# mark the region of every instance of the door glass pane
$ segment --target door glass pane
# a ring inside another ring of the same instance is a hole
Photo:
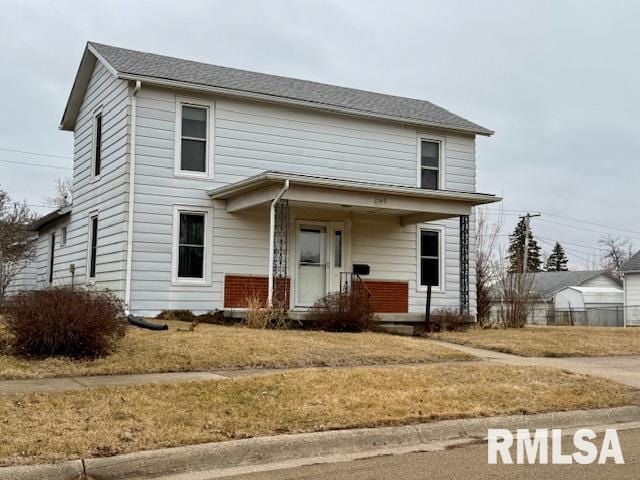
[[[324,263],[324,228],[302,228],[300,231],[300,264],[317,264]]]
[[[206,141],[200,140],[182,139],[181,144],[181,170],[189,171],[202,172],[206,172]]]
[[[421,165],[424,166],[439,168],[439,143],[435,142],[425,141],[421,141]]]
[[[439,286],[439,259],[423,258],[421,260],[421,284],[426,285]]]
[[[342,267],[342,231],[337,230],[339,231],[335,231],[334,246],[334,267]]]
[[[205,108],[188,106],[182,106],[182,137],[188,137],[206,139],[207,119],[207,109]]]

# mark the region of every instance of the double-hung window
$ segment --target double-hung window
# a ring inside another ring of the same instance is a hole
[[[177,275],[178,279],[204,279],[205,275],[205,213],[197,212],[181,212],[179,214],[178,256],[178,262]]]
[[[200,177],[211,177],[213,147],[212,143],[213,131],[212,125],[214,104],[209,102],[197,102],[178,99],[176,106],[176,174]]]
[[[56,236],[54,231],[50,235],[50,249],[49,254],[48,277],[48,282],[50,285],[53,281],[55,261],[55,248]]]
[[[441,188],[442,181],[441,178],[441,165],[442,143],[441,141],[426,139],[420,139],[419,145],[420,147],[420,163],[419,167],[420,179],[420,188],[436,190]]]
[[[92,173],[92,177],[96,178],[100,176],[101,172],[102,138],[102,113],[103,112],[99,111],[94,114],[93,135],[93,152]]]
[[[419,258],[420,262],[419,267],[420,286],[430,286],[438,288],[441,286],[441,261],[440,254],[441,232],[437,230],[420,229],[419,234]]]
[[[96,276],[97,252],[98,228],[98,215],[91,215],[89,222],[89,232],[88,271],[88,275],[89,279],[94,279]]]

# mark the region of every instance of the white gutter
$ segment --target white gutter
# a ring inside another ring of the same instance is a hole
[[[131,129],[130,152],[129,178],[128,219],[127,242],[125,284],[125,311],[128,316],[129,311],[131,296],[132,255],[133,247],[133,232],[134,210],[135,165],[137,109],[137,95],[142,86],[141,81],[137,80],[132,94],[131,109]]]
[[[289,180],[287,178],[282,189],[273,200],[270,207],[270,224],[269,241],[268,286],[268,298],[267,302],[268,306],[272,306],[273,302],[274,272],[273,274],[274,260],[275,234],[275,210],[277,202],[278,202],[289,188],[290,184]]]

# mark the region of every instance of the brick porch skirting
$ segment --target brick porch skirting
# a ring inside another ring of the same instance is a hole
[[[374,311],[378,313],[408,313],[408,282],[398,281],[368,280],[364,280],[364,283],[371,292],[371,299]]]
[[[262,304],[266,304],[268,297],[268,277],[261,276],[226,275],[224,286],[224,308],[246,308],[248,298],[257,298]],[[284,279],[276,278],[275,281],[276,293],[275,300],[280,301],[284,301],[286,296],[288,308],[288,303],[290,288],[290,282],[289,278]]]

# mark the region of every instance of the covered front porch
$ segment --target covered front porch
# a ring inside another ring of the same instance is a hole
[[[464,192],[422,189],[414,187],[357,182],[340,179],[271,172],[267,172],[237,183],[212,190],[209,194],[227,218],[253,220],[256,229],[269,229],[266,268],[245,269],[242,273],[224,270],[223,304],[225,309],[243,309],[248,295],[269,303],[278,303],[293,311],[304,311],[326,293],[339,290],[353,281],[359,281],[370,293],[375,310],[380,313],[403,314],[423,312],[427,283],[432,283],[436,306],[460,308],[462,312],[470,313],[470,217],[473,206],[497,201],[496,196]]]

